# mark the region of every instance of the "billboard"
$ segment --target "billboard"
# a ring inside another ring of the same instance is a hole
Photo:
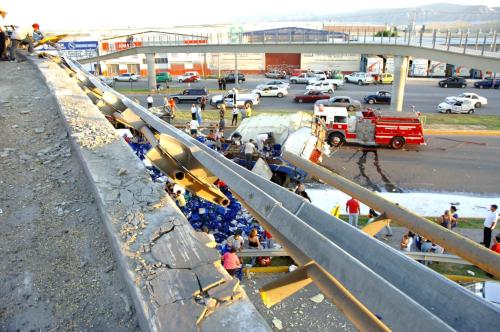
[[[78,50],[94,50],[98,48],[98,42],[96,41],[71,41],[67,42],[60,42],[57,44],[61,46],[61,50],[69,51]]]

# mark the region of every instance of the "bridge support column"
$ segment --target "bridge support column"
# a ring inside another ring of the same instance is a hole
[[[157,82],[156,81],[155,60],[155,54],[153,53],[146,53],[146,60],[148,76],[148,86],[149,90],[156,90],[156,86]]]
[[[401,112],[403,108],[404,92],[408,70],[409,58],[406,56],[394,56],[394,79],[392,87],[391,107],[391,111],[396,111]]]

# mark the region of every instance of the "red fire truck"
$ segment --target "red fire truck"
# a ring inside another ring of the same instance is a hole
[[[327,143],[333,146],[338,145],[343,142],[355,143],[372,146],[383,145],[388,145],[395,149],[400,149],[407,144],[410,145],[425,145],[425,143],[422,126],[418,114],[409,112],[395,112],[381,111],[370,109],[364,111],[356,112],[356,115],[349,115],[345,107],[323,107],[323,105],[316,105],[314,109],[314,115],[322,119],[325,123],[328,130],[327,136]]]

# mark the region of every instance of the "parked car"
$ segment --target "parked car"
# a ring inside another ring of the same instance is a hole
[[[332,83],[325,81],[316,81],[311,84],[306,86],[306,90],[310,90],[326,92],[331,94],[333,93],[335,89]]]
[[[169,72],[160,72],[156,74],[156,81],[157,83],[172,82],[172,77]]]
[[[323,71],[317,70],[315,70],[309,73],[317,79],[326,79],[327,77],[326,73]]]
[[[453,87],[464,88],[468,85],[467,84],[466,80],[460,77],[449,77],[449,78],[442,80],[438,82],[439,87],[447,88],[449,87]]]
[[[226,83],[235,83],[235,75],[234,73],[230,73],[225,76]],[[246,81],[245,75],[240,73],[238,73],[238,82],[240,83]]]
[[[488,104],[487,98],[483,97],[480,96],[474,93],[463,93],[457,96],[447,97],[445,101],[449,103],[455,102],[456,100],[461,98],[470,100],[473,104],[475,108],[480,108],[483,106]]]
[[[138,77],[136,74],[132,73],[126,73],[118,76],[115,76],[114,79],[116,81],[125,82],[138,81]]]
[[[315,106],[318,105],[323,105],[326,107],[345,107],[349,111],[358,111],[361,109],[361,105],[360,101],[352,99],[351,97],[345,96],[334,96],[326,100],[319,100],[315,102]]]
[[[260,97],[276,97],[281,98],[288,94],[288,90],[286,88],[270,85],[261,88],[257,88],[252,91],[252,93],[257,95]]]
[[[462,113],[473,114],[474,112],[474,104],[468,99],[461,98],[457,99],[453,102],[449,103],[445,101],[445,102],[440,103],[437,108],[437,110],[441,113],[449,113],[447,114],[456,113]]]
[[[281,79],[285,79],[286,77],[286,72],[282,71],[270,71],[263,74],[268,78]]]
[[[294,97],[294,101],[300,103],[311,103],[315,102],[319,100],[329,99],[331,96],[320,91],[319,91],[309,90],[311,91],[307,91],[303,94],[297,95]]]
[[[496,79],[491,78],[487,78],[484,80],[475,82],[474,85],[475,88],[484,89],[482,88],[488,89],[494,87],[495,89],[499,89],[500,87],[500,78],[494,78]]]
[[[193,88],[189,89],[185,89],[182,93],[176,94],[174,94],[170,96],[176,103],[189,102],[193,103],[194,102],[199,103],[204,95],[207,100],[208,100],[208,90],[205,88]]]
[[[357,72],[345,76],[344,78],[345,82],[355,83],[359,85],[364,85],[372,83],[374,83],[374,80],[372,75],[364,72]]]
[[[262,84],[257,85],[257,89],[267,86],[276,86],[281,87],[287,89],[289,88],[289,83],[277,80],[273,80]]]
[[[199,73],[195,71],[189,71],[191,72],[187,72],[177,78],[178,82],[182,82],[186,83],[195,82],[199,81],[200,79]]]
[[[109,86],[113,86],[115,81],[113,78],[104,76],[99,76],[98,78],[104,83]]]
[[[382,84],[392,84],[394,79],[394,78],[393,74],[389,73],[385,73],[381,74],[377,74],[376,81],[377,83]]]
[[[314,76],[310,75],[306,73],[303,73],[296,76],[292,76],[290,79],[290,83],[293,84],[309,84],[309,80],[310,81],[314,79],[318,79]]]
[[[381,104],[382,103],[390,104],[391,102],[391,92],[383,90],[380,90],[373,94],[368,95],[364,97],[364,101],[369,104],[373,104],[377,103]]]

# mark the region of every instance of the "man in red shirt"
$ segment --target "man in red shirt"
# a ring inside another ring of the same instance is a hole
[[[500,234],[497,234],[494,240],[494,243],[492,247],[491,246],[491,250],[493,250],[495,252],[500,254]]]
[[[351,197],[346,203],[346,210],[349,216],[349,223],[353,226],[358,227],[358,220],[360,212],[360,206],[359,202],[355,199]]]

